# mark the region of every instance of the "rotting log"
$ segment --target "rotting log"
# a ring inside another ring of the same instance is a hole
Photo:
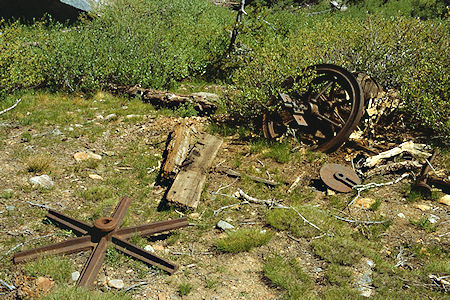
[[[197,112],[201,115],[209,115],[213,114],[217,110],[217,106],[213,103],[207,100],[205,97],[197,95],[186,95],[164,91],[159,90],[147,89],[141,87],[137,85],[131,87],[127,86],[120,86],[110,85],[109,88],[114,92],[118,93],[127,94],[132,97],[141,97],[142,101],[150,103],[157,107],[165,107],[172,108],[177,107],[183,104],[191,104]]]
[[[196,208],[198,204],[208,171],[213,161],[222,142],[222,140],[211,135],[201,132],[194,126],[189,126],[185,123],[181,123],[170,133],[167,141],[165,157],[161,170],[161,179],[173,183],[166,197],[168,202],[181,206]]]

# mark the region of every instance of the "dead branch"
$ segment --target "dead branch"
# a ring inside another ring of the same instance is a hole
[[[262,200],[252,197],[248,195],[240,189],[238,191],[240,197],[241,197],[250,202],[260,204],[265,204],[271,207],[276,208],[286,209],[290,209],[297,213],[298,216],[306,223],[318,230],[322,232],[324,231],[308,220],[295,208],[291,206],[286,206],[279,203],[273,200]]]
[[[352,220],[344,218],[338,216],[334,216],[336,219],[351,223],[362,224],[382,224],[387,222],[389,220],[379,221],[372,221],[356,220]]]
[[[372,176],[379,175],[383,175],[389,173],[397,172],[401,170],[408,171],[421,167],[420,163],[416,161],[404,161],[402,162],[398,162],[385,165],[382,165],[375,168],[367,171],[364,175],[366,178],[374,177]]]
[[[148,285],[148,282],[140,282],[135,284],[134,284],[124,290],[124,292],[127,292],[131,290],[144,285]]]
[[[0,111],[0,115],[1,115],[15,108],[22,100],[23,99],[18,99],[15,104],[8,108],[3,110],[4,111]]]
[[[362,191],[370,189],[375,187],[379,187],[384,186],[391,185],[395,184],[399,182],[410,175],[409,173],[404,173],[403,175],[396,179],[396,180],[384,183],[370,183],[363,185],[357,185],[353,186],[353,190],[354,188],[357,192],[357,195],[347,204],[346,208],[347,208],[353,204],[360,196]]]
[[[241,0],[241,4],[236,17],[235,25],[232,32],[229,46],[226,53],[229,54],[233,48],[234,44],[239,33],[238,28],[238,27],[241,23],[241,19],[243,14],[247,15],[247,14],[244,9],[245,9],[245,0]]]
[[[177,107],[183,104],[191,104],[197,112],[201,115],[208,115],[212,114],[217,110],[217,106],[213,103],[205,99],[204,97],[196,95],[186,95],[173,93],[166,91],[147,89],[141,87],[137,85],[132,87],[128,86],[120,86],[110,85],[110,89],[114,92],[118,93],[127,94],[131,97],[141,97],[142,101],[151,103],[153,105],[159,107],[165,107],[172,108]]]
[[[10,291],[12,291],[16,289],[17,288],[13,285],[11,285],[0,279],[0,284],[4,286]]]
[[[266,185],[275,186],[280,184],[280,183],[270,180],[264,179],[259,177],[248,175],[246,176],[254,181],[266,184]],[[234,170],[227,168],[218,168],[217,171],[233,177],[242,177],[242,174]]]

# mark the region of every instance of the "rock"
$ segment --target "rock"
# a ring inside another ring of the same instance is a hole
[[[316,269],[315,267],[315,272],[321,272],[324,270],[322,268],[318,267]]]
[[[54,285],[54,281],[48,278],[42,277],[38,277],[36,280],[37,289],[38,289],[45,293],[46,292],[50,290]]]
[[[327,195],[327,196],[331,196],[336,195],[336,192],[330,189],[327,189],[327,193],[326,191]]]
[[[13,211],[15,208],[15,206],[13,205],[7,205],[6,208],[7,211]]]
[[[225,222],[231,223],[232,221],[233,223],[233,219],[229,217],[228,216],[225,220]]]
[[[132,271],[134,270],[130,269],[125,272],[126,274],[130,274],[134,272]]]
[[[115,120],[117,119],[117,115],[113,113],[114,114],[111,114],[107,115],[104,119],[104,121],[110,121]]]
[[[404,218],[402,219],[406,218],[404,214],[403,213],[399,213],[396,215],[400,218]]]
[[[77,162],[84,161],[91,159],[95,159],[100,160],[103,158],[100,155],[92,153],[93,152],[78,152],[73,155],[74,158]]]
[[[200,216],[200,214],[196,212],[194,213],[189,214],[189,217],[193,219],[198,219]]]
[[[164,247],[162,245],[158,244],[157,244],[153,246],[154,250],[157,251],[163,251],[164,249]]]
[[[138,118],[142,116],[141,115],[131,114],[130,114],[126,116],[126,119]]]
[[[448,194],[445,195],[439,199],[439,203],[444,204],[448,206],[450,206],[450,195]]]
[[[52,135],[59,136],[63,134],[60,130],[60,129],[57,128],[50,131],[50,132]]]
[[[432,208],[428,205],[424,204],[418,204],[414,205],[414,207],[420,209],[422,211],[426,211],[431,209]]]
[[[117,279],[113,279],[108,281],[108,286],[113,287],[111,288],[122,289],[124,287],[124,283],[123,280]]]
[[[31,184],[45,188],[52,188],[54,185],[54,183],[48,175],[43,175],[39,176],[36,176],[29,179],[29,181]]]
[[[218,95],[213,93],[203,92],[197,92],[190,95],[197,96],[201,97],[207,100],[217,100],[221,97]]]
[[[233,229],[236,228],[232,225],[226,222],[221,220],[221,221],[218,222],[216,226],[220,229],[224,230],[224,231]]]
[[[103,177],[99,175],[95,174],[91,174],[87,175],[90,176],[88,177],[94,180],[103,180]]]
[[[149,252],[154,253],[155,251],[155,250],[152,246],[148,245],[147,244],[144,248],[144,250]]]
[[[437,223],[437,221],[441,218],[435,215],[431,214],[430,215],[428,219],[429,222],[433,224]]]
[[[80,272],[76,271],[71,274],[72,280],[72,281],[76,281],[78,280],[80,276]]]
[[[369,209],[376,201],[375,199],[369,198],[358,198],[355,202],[354,206],[366,209]]]
[[[158,296],[158,300],[166,300],[167,299],[166,294],[162,293],[159,293]]]

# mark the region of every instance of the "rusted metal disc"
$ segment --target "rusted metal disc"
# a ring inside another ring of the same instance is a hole
[[[325,164],[320,170],[320,176],[324,183],[330,188],[338,192],[348,192],[352,191],[352,187],[361,183],[360,179],[352,169],[339,164]]]
[[[94,221],[94,227],[98,229],[103,232],[109,232],[113,230],[117,227],[117,221],[114,219],[110,217],[102,217]]]

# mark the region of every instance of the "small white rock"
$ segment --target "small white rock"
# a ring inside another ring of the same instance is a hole
[[[144,248],[144,250],[149,252],[154,253],[155,251],[153,247],[149,245],[146,245]]]
[[[112,120],[117,119],[117,115],[115,114],[111,114],[107,115],[104,119],[105,121],[109,121]]]
[[[124,287],[124,283],[123,280],[117,279],[113,279],[108,281],[108,286],[113,287],[111,288],[122,289]]]
[[[230,230],[235,228],[234,226],[226,222],[221,220],[221,221],[218,222],[216,226],[221,229],[225,231],[226,230]]]
[[[78,280],[80,276],[80,272],[76,271],[71,274],[72,280],[72,281],[76,281]]]
[[[29,181],[31,184],[39,186],[45,188],[52,188],[54,185],[54,183],[48,175],[42,175],[40,176],[36,176],[29,179]]]
[[[404,214],[403,213],[399,213],[396,215],[400,218],[404,218],[402,219],[406,218]]]
[[[428,219],[429,222],[433,224],[437,223],[437,221],[441,218],[435,215],[431,214],[430,215]]]

